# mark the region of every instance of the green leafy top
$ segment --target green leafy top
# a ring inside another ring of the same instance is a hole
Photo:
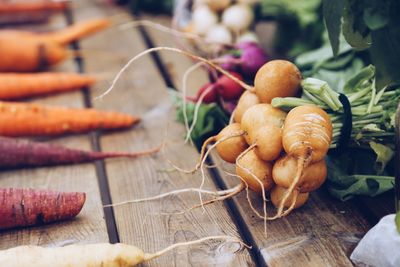
[[[339,45],[340,25],[343,34],[349,44],[356,50],[367,50],[376,69],[376,84],[379,89],[389,84],[400,83],[400,50],[398,49],[400,46],[400,1],[396,0],[323,0],[324,18],[329,35],[333,51],[337,53],[339,49]]]

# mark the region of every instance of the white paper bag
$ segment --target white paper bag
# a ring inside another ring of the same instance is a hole
[[[360,266],[383,267],[400,267],[400,235],[397,231],[394,219],[396,215],[392,214],[384,217],[369,231],[367,233],[359,243],[353,252],[350,258],[356,265]]]

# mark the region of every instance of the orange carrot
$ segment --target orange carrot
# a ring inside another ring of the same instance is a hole
[[[33,71],[59,63],[68,56],[68,50],[64,47],[71,42],[103,29],[110,24],[109,19],[95,19],[73,25],[62,30],[48,33],[35,33],[27,31],[5,30],[0,30],[0,72],[12,71],[16,72]]]
[[[34,71],[60,62],[68,56],[68,51],[62,46],[53,42],[45,42],[31,38],[22,38],[18,36],[7,35],[5,34],[0,34],[0,72],[12,71],[21,72]]]
[[[73,73],[54,73],[46,72],[44,73],[30,74],[14,73],[0,73],[0,100],[10,100],[42,95],[46,94],[63,92],[75,90],[88,86],[95,82],[95,79],[91,76]]]
[[[4,1],[0,3],[0,14],[21,13],[25,13],[41,11],[61,11],[66,9],[67,7],[67,1],[37,1],[33,2],[30,0],[26,0],[28,1],[20,2],[16,2],[16,3]]]
[[[110,21],[104,17],[100,19],[94,19],[78,23],[75,24],[64,29],[52,32],[39,34],[38,35],[39,38],[46,41],[52,41],[62,45],[65,45],[94,33],[102,30],[106,28],[110,25]]]
[[[0,102],[0,135],[7,136],[51,136],[69,133],[79,133],[86,132],[97,129],[111,129],[128,128],[141,120],[137,117],[121,113],[105,111],[98,111],[94,109],[85,109],[58,107],[53,107],[28,103]]]

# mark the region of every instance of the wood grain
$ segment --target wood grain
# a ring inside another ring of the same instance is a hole
[[[164,140],[167,124],[169,126],[165,156],[179,166],[187,168],[194,166],[198,156],[194,148],[182,144],[183,128],[174,121],[174,110],[161,76],[148,55],[136,62],[124,73],[113,91],[100,100],[92,102],[95,107],[101,109],[112,109],[141,115],[143,119],[140,125],[128,131],[102,134],[101,143],[103,150],[131,151],[150,148],[158,145]],[[163,200],[127,205],[114,208],[121,242],[138,245],[148,252],[157,251],[173,243],[214,235],[238,235],[236,228],[222,203],[183,214],[163,214],[183,211],[199,203],[198,193],[189,193],[167,198]],[[162,155],[136,159],[108,161],[106,165],[112,199],[114,203],[131,199],[147,197],[177,189],[195,187],[199,187],[201,180],[199,175],[183,175],[177,172],[168,171],[171,167]],[[252,266],[253,262],[246,250],[242,250],[238,244],[222,242],[208,242],[202,245],[189,248],[181,248],[149,263],[145,266],[212,266],[216,265],[239,266]],[[84,50],[99,49],[118,55],[105,61],[100,61],[95,58],[86,58],[87,70],[92,73],[105,71],[115,74],[129,58],[146,49],[139,32],[134,29],[123,32],[113,29],[81,43]],[[90,15],[103,16],[113,16],[117,24],[131,19],[125,12],[117,8],[94,7],[77,10],[77,16],[86,17]],[[92,91],[93,95],[98,95],[108,87],[110,81],[103,81]],[[214,186],[207,177],[204,188],[215,190]]]
[[[94,164],[83,164],[73,166],[51,167],[10,171],[5,171],[0,173],[0,187],[16,187],[45,188],[63,191],[75,191],[86,192],[87,199],[83,209],[76,219],[44,226],[39,226],[21,230],[0,231],[0,249],[5,249],[13,246],[30,244],[35,245],[53,246],[62,245],[66,243],[81,243],[104,242],[108,240],[97,181]],[[70,93],[40,98],[35,98],[32,102],[53,105],[60,105],[74,107],[84,107],[82,93],[78,92]],[[56,138],[47,141],[70,147],[90,150],[89,135],[76,135]],[[51,24],[44,25],[34,29],[39,30],[58,28],[65,26],[65,18],[60,15],[51,20]],[[76,67],[72,59],[58,66],[53,70],[76,72]]]

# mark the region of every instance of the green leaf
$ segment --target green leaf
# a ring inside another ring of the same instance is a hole
[[[371,7],[364,10],[363,17],[365,24],[372,30],[376,30],[381,28],[385,26],[389,21],[389,15],[386,9],[387,9],[388,5],[383,5],[379,7],[381,8],[376,8],[376,9]]]
[[[363,10],[358,1],[354,0],[347,0],[344,8],[343,15],[342,32],[347,42],[356,50],[364,50],[370,47],[371,43],[371,38],[369,28],[365,24],[362,18]]]
[[[330,184],[329,190],[332,195],[343,201],[345,201],[357,195],[366,195],[372,197],[378,195],[387,191],[393,188],[394,177],[388,176],[362,175],[344,175],[342,176],[338,176],[334,182]]]
[[[329,38],[332,48],[333,53],[335,56],[338,54],[339,50],[340,39],[339,39],[341,28],[341,20],[344,8],[345,0],[323,0],[323,12],[325,24],[328,31]]]
[[[396,83],[400,83],[400,26],[395,21],[391,21],[387,26],[381,29],[372,32],[372,45],[370,49],[371,58],[373,62],[376,67],[376,82],[377,88],[382,88],[390,84]]]
[[[382,173],[384,170],[389,161],[393,158],[394,154],[394,151],[389,147],[372,141],[368,143],[370,146],[376,154],[377,156],[376,161],[378,174]]]
[[[400,234],[400,212],[399,210],[396,214],[395,218],[395,222],[398,233]]]
[[[202,143],[209,137],[216,134],[228,123],[229,119],[222,109],[218,105],[214,104],[201,104],[198,113],[197,121],[195,126],[191,134],[191,138],[197,147],[201,147]],[[175,102],[177,106],[177,110],[176,117],[177,121],[182,123],[184,122],[183,109],[183,102],[181,98],[176,98]],[[191,102],[186,102],[186,111],[189,124],[193,123],[194,116],[195,104]]]

